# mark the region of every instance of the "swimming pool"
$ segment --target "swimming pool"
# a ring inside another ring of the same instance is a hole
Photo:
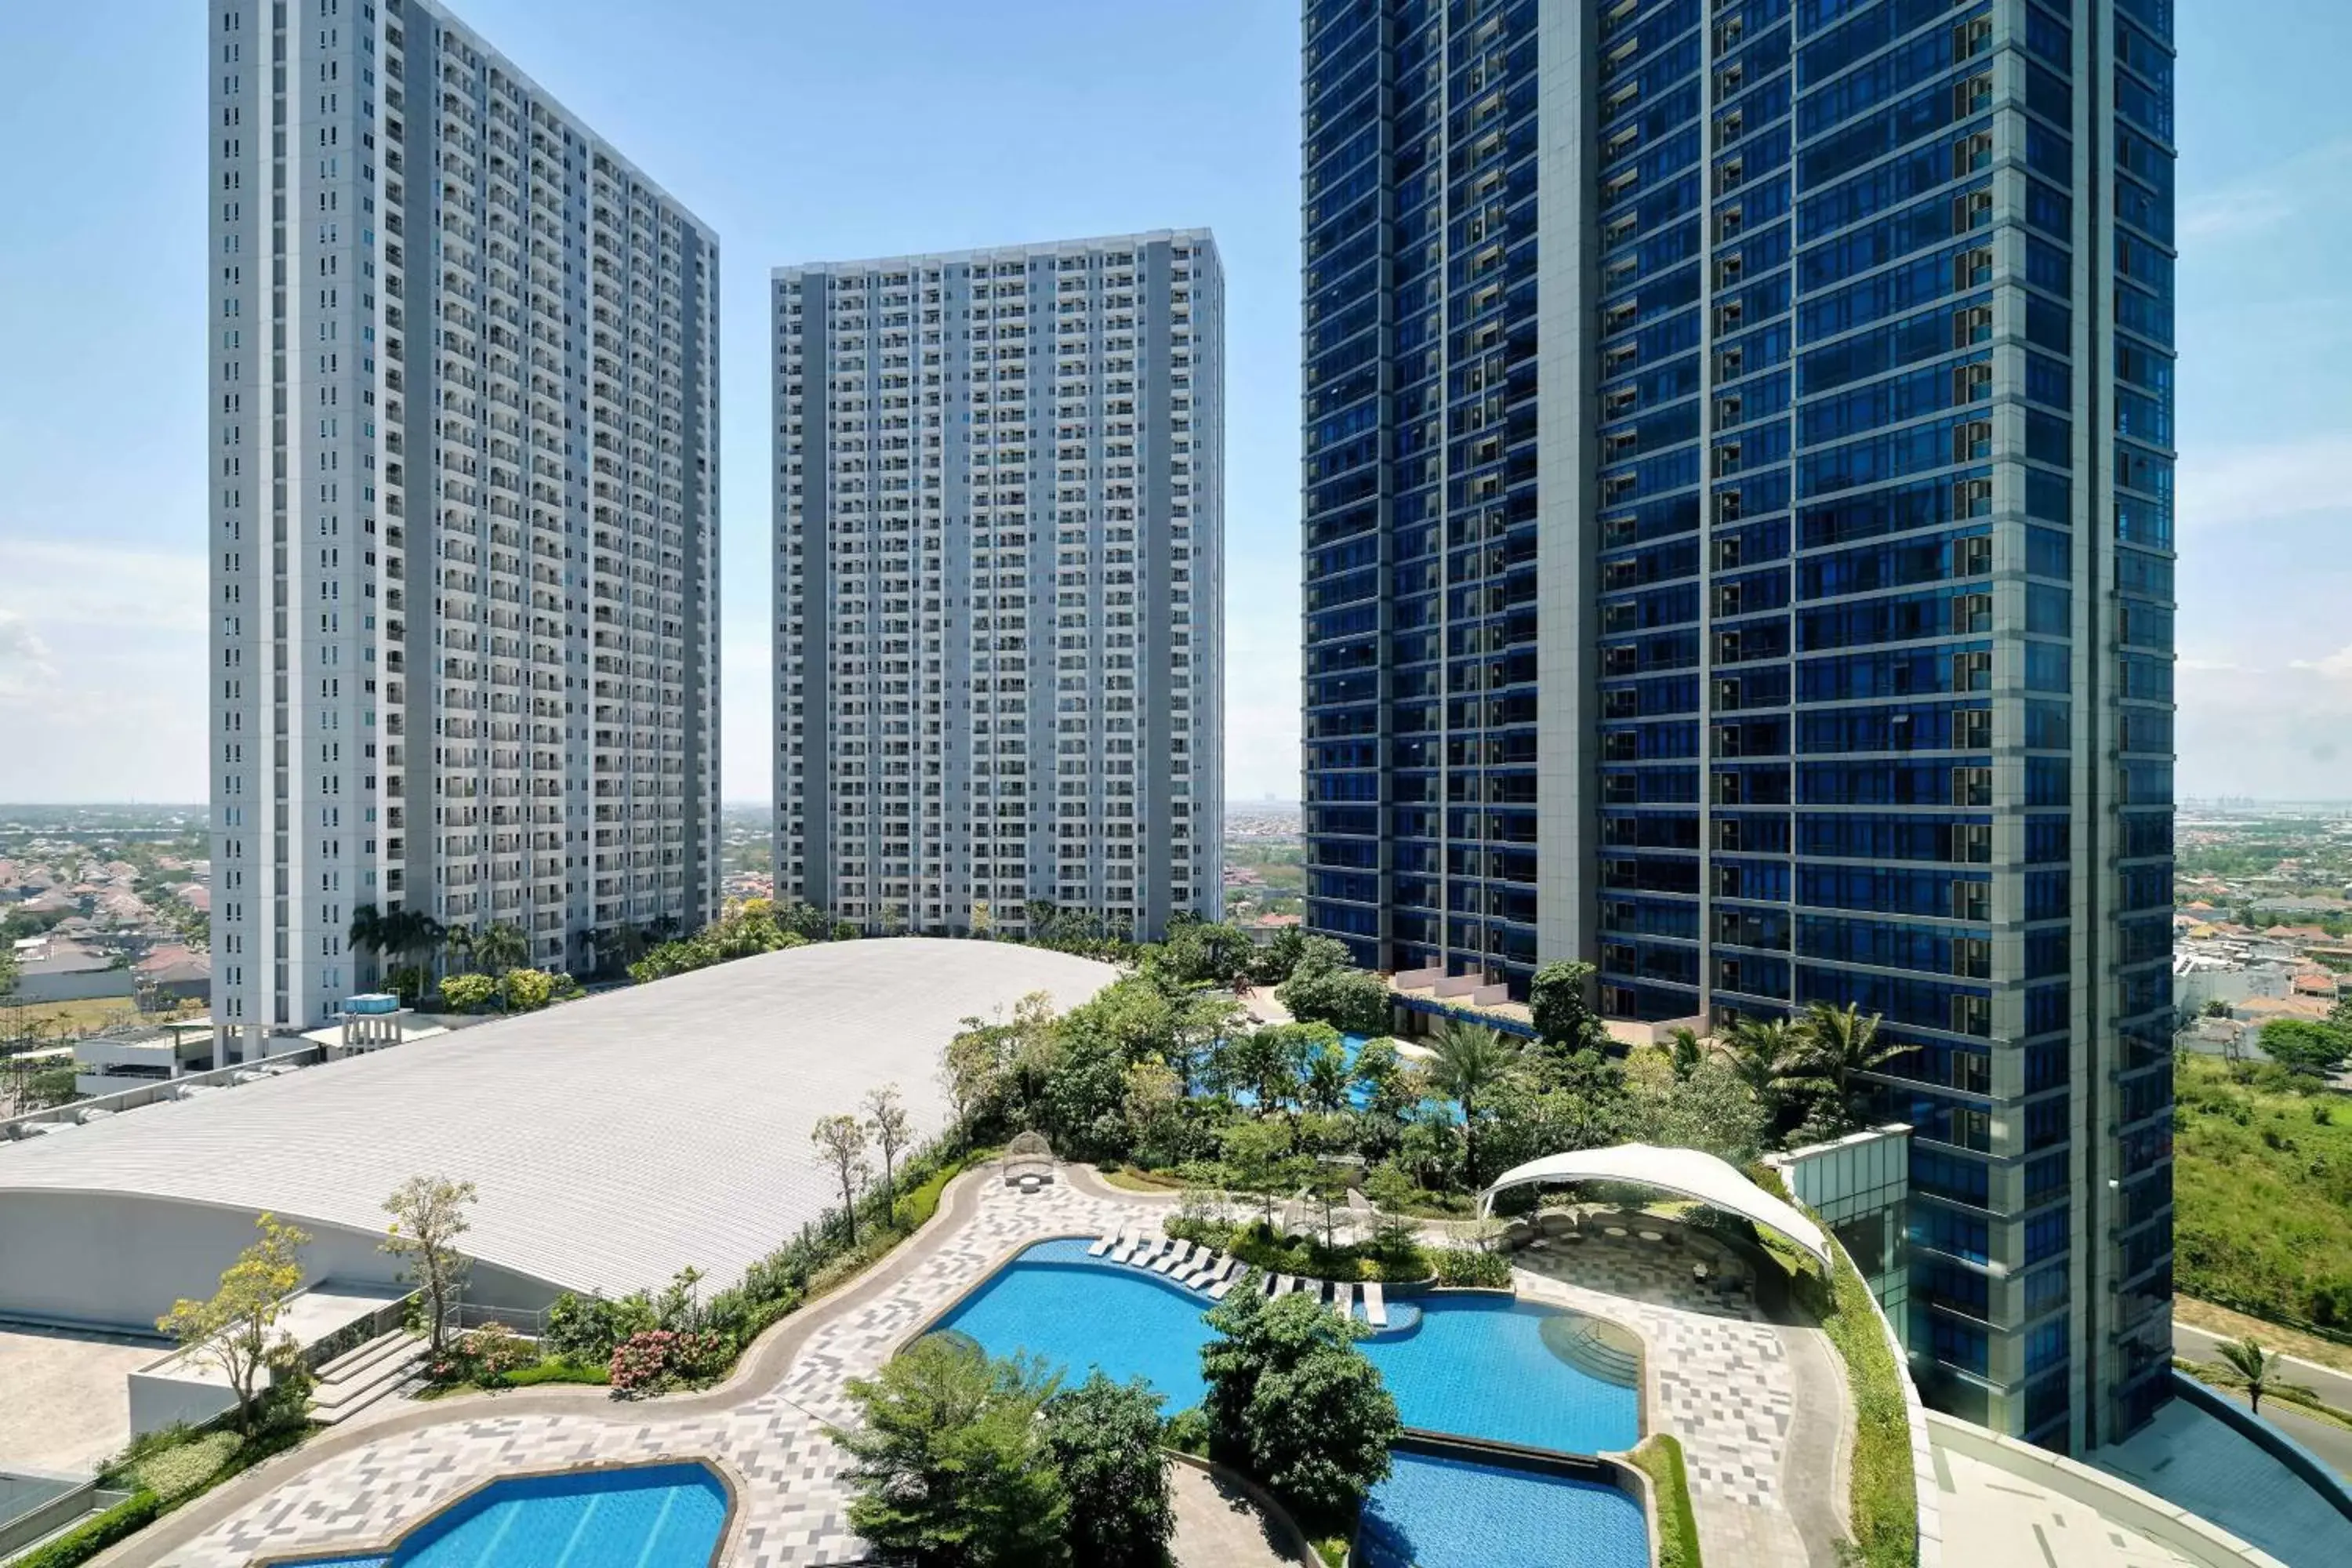
[[[1341,1034],[1340,1050],[1343,1062],[1349,1076],[1348,1096],[1350,1106],[1357,1111],[1369,1110],[1372,1101],[1372,1091],[1370,1086],[1353,1079],[1354,1068],[1363,1048],[1373,1037],[1356,1034]],[[1462,1120],[1460,1109],[1454,1102],[1432,1096],[1422,1102],[1423,1108],[1441,1110],[1458,1124]],[[1244,1108],[1255,1108],[1258,1102],[1255,1090],[1246,1088],[1234,1088],[1229,1091],[1233,1103]],[[1205,1078],[1195,1078],[1190,1091],[1195,1095],[1204,1095],[1210,1092]]]
[[[1392,1475],[1368,1498],[1356,1539],[1357,1561],[1366,1568],[1645,1568],[1650,1561],[1646,1521],[1642,1500],[1612,1486],[1534,1470],[1401,1449],[1392,1452]]]
[[[724,1482],[705,1464],[678,1463],[510,1479],[494,1482],[424,1521],[406,1535],[390,1555],[348,1555],[306,1559],[298,1568],[704,1568],[713,1561],[726,1522],[730,1500]]]
[[[1603,1380],[1563,1360],[1544,1342],[1540,1329],[1557,1310],[1497,1296],[1441,1294],[1418,1298],[1418,1326],[1366,1340],[1361,1348],[1381,1369],[1407,1426],[1580,1454],[1631,1449],[1640,1439],[1639,1390]],[[1212,1336],[1202,1317],[1212,1304],[1204,1296],[1146,1271],[1087,1258],[1084,1239],[1066,1238],[1032,1246],[993,1275],[934,1326],[965,1332],[993,1355],[1017,1351],[1041,1356],[1076,1380],[1096,1366],[1120,1381],[1140,1374],[1167,1397],[1171,1412],[1200,1403],[1204,1394],[1198,1352]]]

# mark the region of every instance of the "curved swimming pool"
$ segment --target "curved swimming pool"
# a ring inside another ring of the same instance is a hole
[[[1546,1320],[1567,1315],[1556,1310],[1497,1296],[1439,1294],[1413,1299],[1420,1311],[1415,1327],[1367,1339],[1360,1348],[1380,1367],[1408,1427],[1585,1455],[1629,1449],[1641,1440],[1638,1389],[1594,1375],[1557,1354],[1541,1333]],[[1198,1352],[1213,1335],[1203,1320],[1211,1303],[1204,1295],[1145,1270],[1089,1258],[1085,1239],[1065,1238],[1035,1244],[1003,1267],[932,1326],[966,1333],[993,1355],[1018,1352],[1041,1357],[1077,1379],[1096,1366],[1120,1382],[1141,1374],[1178,1409],[1200,1403],[1204,1394]]]
[[[1491,1464],[1400,1448],[1391,1455],[1392,1475],[1368,1498],[1355,1542],[1357,1561],[1368,1568],[1645,1568],[1650,1561],[1645,1511],[1641,1500],[1612,1486],[1511,1466]]]
[[[729,1513],[727,1487],[709,1466],[687,1462],[511,1478],[480,1489],[411,1529],[390,1555],[345,1555],[310,1558],[288,1568],[706,1568],[713,1562]]]

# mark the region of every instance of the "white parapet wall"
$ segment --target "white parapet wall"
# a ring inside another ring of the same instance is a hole
[[[2054,1452],[1938,1412],[1927,1415],[1929,1441],[1937,1453],[1977,1460],[2015,1480],[2082,1506],[2119,1530],[2132,1532],[2190,1563],[2212,1568],[2288,1568],[2287,1564],[2199,1516],[2115,1476]],[[2032,1527],[2023,1518],[2013,1519],[2010,1531],[2001,1530],[2000,1516],[2020,1510],[2017,1489],[2004,1487],[1999,1499],[1961,1496],[1956,1544],[1970,1544],[1979,1552],[1994,1549],[2003,1535],[2024,1537]],[[1970,1562],[1993,1561],[1979,1554]]]

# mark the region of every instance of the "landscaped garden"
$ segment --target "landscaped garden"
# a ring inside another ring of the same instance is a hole
[[[1465,1217],[1485,1182],[1538,1154],[1633,1141],[1698,1148],[1744,1164],[1767,1149],[1848,1131],[1870,1110],[1861,1074],[1887,1059],[1872,1019],[1820,1007],[1800,1022],[1744,1026],[1717,1049],[1693,1039],[1619,1055],[1587,1004],[1587,966],[1547,966],[1531,999],[1536,1037],[1523,1040],[1466,1016],[1447,1020],[1418,1048],[1390,1040],[1386,984],[1349,966],[1339,944],[1290,931],[1262,946],[1228,927],[1193,924],[1147,948],[1079,930],[1066,943],[1122,956],[1129,972],[1066,1013],[1033,995],[1003,1019],[969,1019],[942,1053],[950,1130],[919,1144],[893,1090],[820,1117],[809,1135],[842,1201],[722,1289],[707,1291],[695,1269],[617,1298],[564,1296],[528,1340],[497,1325],[457,1334],[438,1304],[463,1269],[464,1184],[422,1179],[399,1212],[417,1279],[434,1392],[471,1397],[558,1381],[608,1385],[616,1398],[710,1386],[767,1328],[879,1260],[930,1217],[950,1178],[1021,1131],[1148,1188],[1182,1193],[1166,1232],[1262,1273],[1351,1285],[1508,1286],[1512,1271],[1487,1228],[1456,1225],[1458,1246],[1433,1245],[1416,1220]],[[1361,1341],[1364,1326],[1307,1298],[1238,1292],[1223,1303],[1186,1302],[1145,1367],[985,1332],[932,1342],[853,1388],[868,1422],[850,1442],[855,1476],[879,1477],[854,1522],[877,1546],[899,1542],[929,1563],[1116,1562],[1109,1541],[1151,1548],[1166,1498],[1142,1479],[1160,1447],[1204,1450],[1260,1480],[1322,1541],[1345,1542],[1366,1517],[1383,1521],[1364,1550],[1380,1568],[1439,1521],[1453,1454],[1391,1453],[1399,1422],[1570,1453],[1635,1447],[1630,1424],[1528,1428],[1476,1413],[1520,1405],[1560,1415],[1592,1402],[1527,1394],[1560,1367],[1507,1298],[1425,1297],[1413,1334]],[[1894,1486],[1877,1458],[1885,1389],[1865,1343],[1838,1339],[1837,1321],[1858,1322],[1842,1279],[1817,1303],[1848,1362],[1865,1419],[1855,1467],[1855,1526],[1868,1562],[1907,1562],[1901,1519],[1864,1499]],[[837,934],[801,913],[743,906],[718,927],[641,958],[646,978]],[[934,1511],[906,1519],[904,1479],[928,1465],[995,1477],[963,1518],[999,1521],[1025,1556],[990,1558],[952,1545]],[[1578,1477],[1534,1472],[1479,1480],[1538,1515],[1591,1519],[1596,1540],[1622,1534]],[[1696,1543],[1666,1445],[1652,1445],[1639,1461],[1659,1489],[1663,1560],[1695,1562]],[[215,1480],[248,1460],[256,1437],[183,1433],[152,1449]],[[1069,1377],[1101,1363],[1126,1380],[1070,1382],[1003,1354],[1059,1351]],[[1293,1021],[1257,1026],[1242,997],[1248,986],[1268,986]],[[299,1410],[273,1431],[298,1439]]]

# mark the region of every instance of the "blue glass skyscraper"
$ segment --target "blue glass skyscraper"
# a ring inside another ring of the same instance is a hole
[[[1304,7],[1305,775],[1310,923],[1379,967],[1485,973],[1520,988],[1542,961],[1590,959],[1612,1015],[1723,1021],[1854,1002],[1906,1050],[1874,1075],[1885,1115],[1915,1127],[1906,1339],[1931,1401],[2002,1430],[2076,1451],[2124,1436],[2163,1400],[2170,1347],[2172,0],[1311,0]]]

